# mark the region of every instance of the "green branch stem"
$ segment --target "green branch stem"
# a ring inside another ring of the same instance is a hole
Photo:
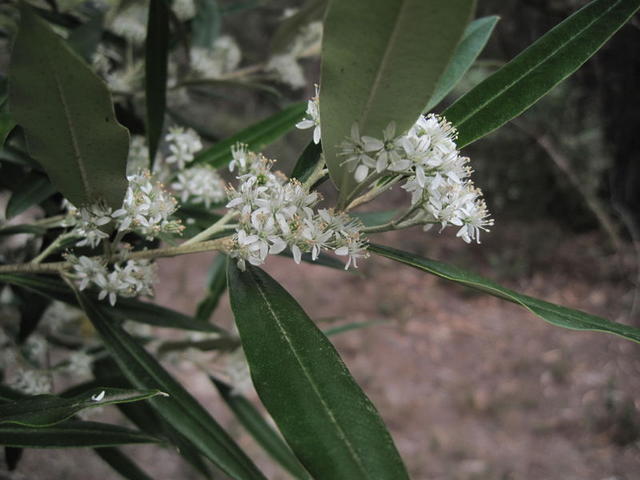
[[[137,251],[129,253],[125,259],[139,260],[161,258],[211,251],[228,251],[231,246],[231,237],[227,236],[213,240],[205,241],[193,244],[183,244],[179,246]],[[61,274],[71,267],[71,262],[63,262],[35,263],[28,263],[8,265],[0,265],[0,273],[20,273]],[[91,258],[97,260],[104,259],[104,256],[96,256]]]
[[[181,246],[185,246],[194,244],[205,240],[209,238],[215,234],[221,232],[227,228],[227,224],[231,219],[235,218],[238,214],[237,212],[229,211],[222,217],[208,228],[193,237],[182,244]]]
[[[63,247],[66,241],[75,238],[81,238],[76,232],[71,231],[60,235],[46,248],[38,255],[33,259],[31,261],[32,264],[39,264],[50,255],[58,250]]]

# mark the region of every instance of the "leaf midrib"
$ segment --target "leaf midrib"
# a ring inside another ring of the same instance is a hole
[[[256,276],[254,272],[250,270],[249,272],[253,280],[259,294],[266,305],[269,313],[271,315],[283,338],[289,347],[297,363],[311,386],[314,393],[324,408],[328,416],[331,423],[333,424],[355,463],[364,476],[364,479],[368,477],[367,472],[362,462],[348,438],[346,433],[338,422],[332,410],[323,398],[319,389],[309,371],[302,361],[288,334],[282,325],[273,307]]]
[[[56,67],[50,56],[45,56],[48,66],[52,73],[59,99],[64,111],[64,115],[74,151],[74,160],[75,160],[80,173],[81,179],[87,198],[89,202],[95,199],[93,190],[89,182],[87,173],[83,164],[79,144],[74,131],[74,125],[72,121],[69,106],[60,81]]]
[[[532,67],[528,69],[521,75],[515,78],[511,83],[507,84],[499,91],[484,102],[479,105],[476,109],[470,111],[467,116],[457,122],[456,126],[458,129],[473,116],[482,110],[488,105],[496,100],[496,98],[502,95],[516,84],[535,70],[540,67],[542,63],[547,61],[556,55],[560,51],[565,48],[578,37],[584,34],[585,30],[589,28],[622,2],[624,0],[616,0],[616,2],[609,7],[577,33],[569,37],[569,39],[560,46],[547,55],[541,60],[535,63]],[[517,60],[518,56],[513,60]]]

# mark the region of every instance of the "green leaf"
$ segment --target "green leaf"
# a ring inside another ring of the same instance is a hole
[[[211,48],[219,35],[221,20],[221,15],[217,0],[196,0],[196,14],[191,22],[192,34],[192,45],[196,47],[207,48]]]
[[[97,448],[94,450],[99,457],[103,460],[125,479],[130,480],[153,480],[143,471],[127,456],[119,449],[111,447],[107,447],[105,448]]]
[[[0,111],[0,147],[4,145],[11,131],[15,128],[16,124],[12,116],[8,112],[4,111]]]
[[[399,214],[399,210],[391,210],[389,211],[359,212],[353,212],[349,215],[360,220],[365,227],[371,227],[375,226],[382,225],[389,222]]]
[[[166,398],[153,398],[149,400],[155,411],[196,446],[203,454],[234,479],[265,479],[258,469],[229,436],[197,401],[148,353],[127,333],[92,302],[77,291],[79,301],[104,343],[123,373],[135,388],[150,389],[158,389],[169,394]]]
[[[64,421],[83,410],[112,404],[134,402],[151,398],[161,393],[157,390],[135,390],[108,388],[94,388],[77,396],[64,398],[53,395],[40,395],[0,405],[0,425],[8,423],[34,427],[48,427]]]
[[[146,126],[150,163],[152,167],[162,133],[166,104],[167,73],[169,49],[169,39],[170,3],[165,0],[150,0],[148,13],[147,32],[145,47],[145,87],[147,122]]]
[[[158,439],[143,433],[115,425],[95,422],[73,421],[67,421],[48,428],[37,428],[18,425],[0,425],[0,445],[27,448],[68,448],[107,447],[128,444],[157,443]]]
[[[321,144],[315,144],[312,140],[307,146],[298,159],[290,176],[290,178],[295,178],[304,183],[311,175],[322,158],[322,149]]]
[[[463,38],[456,50],[449,64],[437,83],[434,92],[424,111],[428,112],[440,103],[462,78],[475,61],[478,56],[484,48],[492,33],[495,26],[499,19],[499,16],[489,16],[476,19],[468,25]]]
[[[390,122],[395,121],[397,133],[402,133],[414,124],[433,93],[438,80],[448,64],[474,10],[474,0],[453,0],[446,2],[431,0],[331,0],[325,17],[322,52],[320,106],[320,116],[322,120],[322,143],[332,180],[340,190],[343,202],[355,185],[352,173],[337,154],[337,147],[349,133],[355,121],[359,124],[361,134],[381,138],[383,130]]]
[[[46,228],[35,225],[23,224],[13,225],[3,226],[0,230],[0,236],[5,236],[19,234],[27,234],[42,235],[46,232]]]
[[[231,151],[231,147],[237,143],[242,143],[247,144],[248,148],[255,151],[260,151],[293,128],[302,118],[306,109],[306,103],[297,103],[290,106],[266,119],[261,121],[222,141],[210,148],[202,151],[194,158],[193,163],[205,162],[217,168],[227,165],[232,160]]]
[[[443,112],[444,116],[459,129],[458,146],[462,147],[486,135],[525,111],[555,86],[575,71],[605,43],[640,7],[640,0],[595,0],[590,3],[555,27],[503,67],[478,85]]]
[[[231,261],[228,267],[228,276],[231,304],[255,387],[262,401],[297,457],[315,479],[408,479],[407,473],[392,440],[375,408],[351,376],[333,346],[305,313],[295,300],[274,280],[258,268],[250,267],[244,272],[239,271]]]
[[[488,279],[451,265],[421,257],[385,246],[374,244],[369,244],[369,251],[416,268],[445,279],[486,293],[521,306],[548,323],[561,327],[575,330],[596,331],[615,334],[636,342],[640,342],[640,329],[631,326],[609,321],[603,318],[561,306],[521,294],[503,287]]]
[[[371,320],[373,321],[356,322],[352,322],[337,326],[328,328],[322,331],[328,337],[351,331],[360,329],[367,328],[371,326],[383,324],[388,322],[381,320]]]
[[[208,467],[193,444],[177,431],[154,411],[148,403],[144,402],[118,404],[117,408],[135,425],[144,432],[167,440],[171,443],[182,457],[206,477],[209,478],[209,472]],[[119,388],[131,388],[131,384],[122,375],[115,361],[110,357],[93,363],[94,375],[96,379],[91,383]]]
[[[18,124],[24,129],[30,154],[41,164],[57,189],[77,207],[102,200],[113,208],[120,208],[127,187],[126,164],[128,153],[128,131],[116,121],[110,95],[105,85],[77,55],[23,1],[20,5],[21,18],[20,27],[12,50],[9,79],[10,85],[9,97],[11,113]]]
[[[221,297],[226,289],[226,256],[223,254],[217,254],[209,269],[207,283],[207,289],[205,298],[199,302],[195,318],[200,321],[207,322],[215,310]]]
[[[231,386],[211,376],[210,380],[214,383],[224,401],[239,421],[265,451],[295,478],[306,480],[311,478],[279,434],[271,427],[252,403],[242,395],[233,392]]]
[[[184,330],[201,331],[215,333],[223,333],[223,330],[216,326],[208,323],[200,322],[193,318],[170,309],[131,298],[119,298],[116,307],[111,307],[104,303],[98,303],[97,308],[110,314],[120,319],[126,319],[165,328],[175,328]],[[38,276],[7,274],[0,274],[0,280],[9,284],[23,287],[46,297],[76,306],[78,305],[77,300],[72,290],[61,280]]]
[[[29,172],[16,187],[6,207],[5,215],[8,220],[22,213],[31,207],[40,203],[56,193],[56,189],[45,175],[35,172]]]
[[[328,0],[310,0],[294,14],[282,21],[275,33],[271,42],[271,51],[274,53],[284,53],[288,51],[303,27],[316,20],[321,20],[327,6]]]

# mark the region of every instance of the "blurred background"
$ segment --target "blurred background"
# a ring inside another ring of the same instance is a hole
[[[326,327],[332,322],[379,321],[378,325],[341,334],[332,339],[357,380],[379,409],[415,479],[487,480],[492,479],[637,480],[640,470],[640,351],[634,343],[603,334],[566,331],[549,325],[515,306],[451,285],[406,267],[373,257],[363,262],[357,275],[277,258],[269,261],[265,268],[297,298],[309,315]],[[521,292],[623,322],[640,326],[639,307],[640,225],[640,20],[637,16],[582,68],[521,117],[463,151],[471,157],[475,182],[482,189],[496,224],[480,245],[467,245],[449,232],[411,230],[380,235],[376,241],[473,270]],[[502,18],[480,59],[438,111],[504,64],[544,33],[587,2],[575,0],[481,0],[477,16],[498,15]],[[277,84],[278,93],[218,87],[213,94],[190,93],[193,101],[179,114],[213,141],[228,136],[291,103],[313,96],[313,83],[319,81],[319,59],[312,57],[301,62],[309,86],[299,89]],[[268,57],[270,40],[286,8],[300,7],[302,1],[218,1],[230,11],[222,19],[222,33],[235,37],[243,52],[243,65],[251,65]],[[162,261],[157,301],[191,314],[203,293],[211,254]],[[88,453],[27,452],[15,478],[105,479],[115,475]],[[173,365],[176,372],[209,409],[235,433],[272,479],[286,478],[237,425],[204,375],[185,365]],[[171,453],[145,447],[127,448],[156,479],[198,478],[182,468]],[[310,139],[309,131],[293,131],[266,151],[287,173]],[[402,192],[394,191],[369,208],[391,209],[404,199]],[[230,326],[231,316],[226,298],[213,319]],[[121,119],[134,132],[141,127],[135,117]]]

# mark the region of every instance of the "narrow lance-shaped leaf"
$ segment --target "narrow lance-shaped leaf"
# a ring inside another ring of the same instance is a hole
[[[438,81],[433,95],[426,106],[425,111],[428,112],[442,101],[462,78],[475,61],[485,46],[491,35],[495,26],[499,19],[497,16],[490,16],[476,19],[468,25],[463,38],[457,48],[446,69]]]
[[[478,85],[443,112],[444,116],[459,129],[458,146],[462,147],[486,135],[527,110],[556,85],[575,71],[605,43],[640,7],[640,0],[595,0],[556,26],[510,62]]]
[[[120,208],[127,186],[126,175],[126,163],[128,152],[128,131],[116,121],[110,95],[105,85],[82,59],[75,54],[25,2],[20,2],[21,22],[11,56],[9,80],[10,84],[9,93],[10,110],[17,123],[24,129],[30,154],[40,163],[58,190],[76,206],[104,200],[112,208]]]
[[[34,427],[47,427],[64,421],[83,410],[113,404],[134,402],[151,398],[161,393],[157,390],[138,390],[111,388],[106,388],[93,389],[73,397],[62,398],[55,395],[40,395],[0,405],[0,424],[15,424]]]
[[[41,428],[16,425],[0,425],[0,445],[27,448],[85,448],[108,447],[128,444],[157,443],[158,439],[144,433],[115,425],[95,422],[74,421],[70,420],[48,428]]]
[[[291,474],[295,479],[310,480],[311,478],[279,434],[271,427],[252,403],[242,395],[234,392],[231,386],[214,377],[210,377],[225,402],[233,412],[238,420],[269,455]]]
[[[153,480],[143,471],[127,456],[119,449],[112,447],[106,447],[104,448],[98,448],[94,449],[97,455],[103,460],[124,478],[128,480]]]
[[[452,0],[445,2],[430,0],[330,0],[324,24],[321,73],[320,114],[322,121],[322,143],[332,180],[340,190],[343,202],[355,184],[352,174],[337,153],[337,147],[349,133],[354,122],[359,124],[361,134],[381,138],[383,131],[392,120],[396,125],[397,133],[405,132],[415,122],[434,91],[437,82],[448,63],[474,10],[474,0]]]
[[[525,295],[503,287],[490,280],[448,264],[420,257],[416,255],[381,245],[369,244],[369,251],[416,268],[445,279],[481,291],[524,307],[539,318],[557,326],[575,330],[596,331],[615,334],[636,342],[640,342],[640,329],[631,326],[610,321],[600,317],[557,305]]]
[[[31,207],[42,202],[54,194],[56,190],[47,177],[41,173],[33,172],[29,172],[16,187],[6,207],[6,219],[12,218],[22,213]]]
[[[145,85],[147,122],[146,126],[149,149],[150,165],[152,166],[158,147],[163,127],[166,104],[167,70],[168,66],[169,42],[170,1],[165,0],[150,0],[148,14],[147,33],[145,45]]]
[[[76,292],[81,305],[123,373],[135,388],[158,389],[169,394],[166,398],[153,398],[149,400],[155,411],[190,441],[207,457],[232,478],[242,480],[265,480],[265,478],[247,456],[200,404],[143,348],[124,330],[100,310],[80,292]]]
[[[322,149],[321,144],[317,144],[312,141],[307,146],[298,159],[290,176],[291,178],[295,178],[304,183],[311,175],[316,168],[319,162],[322,161]]]
[[[105,311],[117,318],[130,320],[161,327],[216,333],[226,333],[220,328],[211,324],[198,321],[194,318],[164,307],[132,298],[120,298],[116,306],[112,307],[103,302],[98,304],[97,308]],[[23,287],[46,297],[72,305],[78,306],[77,299],[71,289],[63,282],[57,279],[47,278],[37,276],[10,274],[0,274],[0,282]]]
[[[205,298],[198,304],[195,317],[202,322],[207,322],[215,310],[223,293],[226,291],[226,256],[223,254],[218,254],[212,263],[209,270],[207,282],[207,290]]]
[[[268,145],[282,136],[290,130],[300,121],[304,114],[306,107],[306,103],[296,103],[269,117],[216,144],[212,147],[202,151],[194,158],[193,163],[205,162],[217,168],[227,165],[232,160],[231,147],[237,143],[242,143],[247,144],[248,148],[255,151],[260,151]]]
[[[228,267],[228,276],[231,304],[255,387],[262,401],[297,457],[315,479],[408,479],[408,475],[392,440],[375,408],[351,376],[335,349],[292,297],[274,280],[258,268],[250,267],[243,273],[231,261]]]

